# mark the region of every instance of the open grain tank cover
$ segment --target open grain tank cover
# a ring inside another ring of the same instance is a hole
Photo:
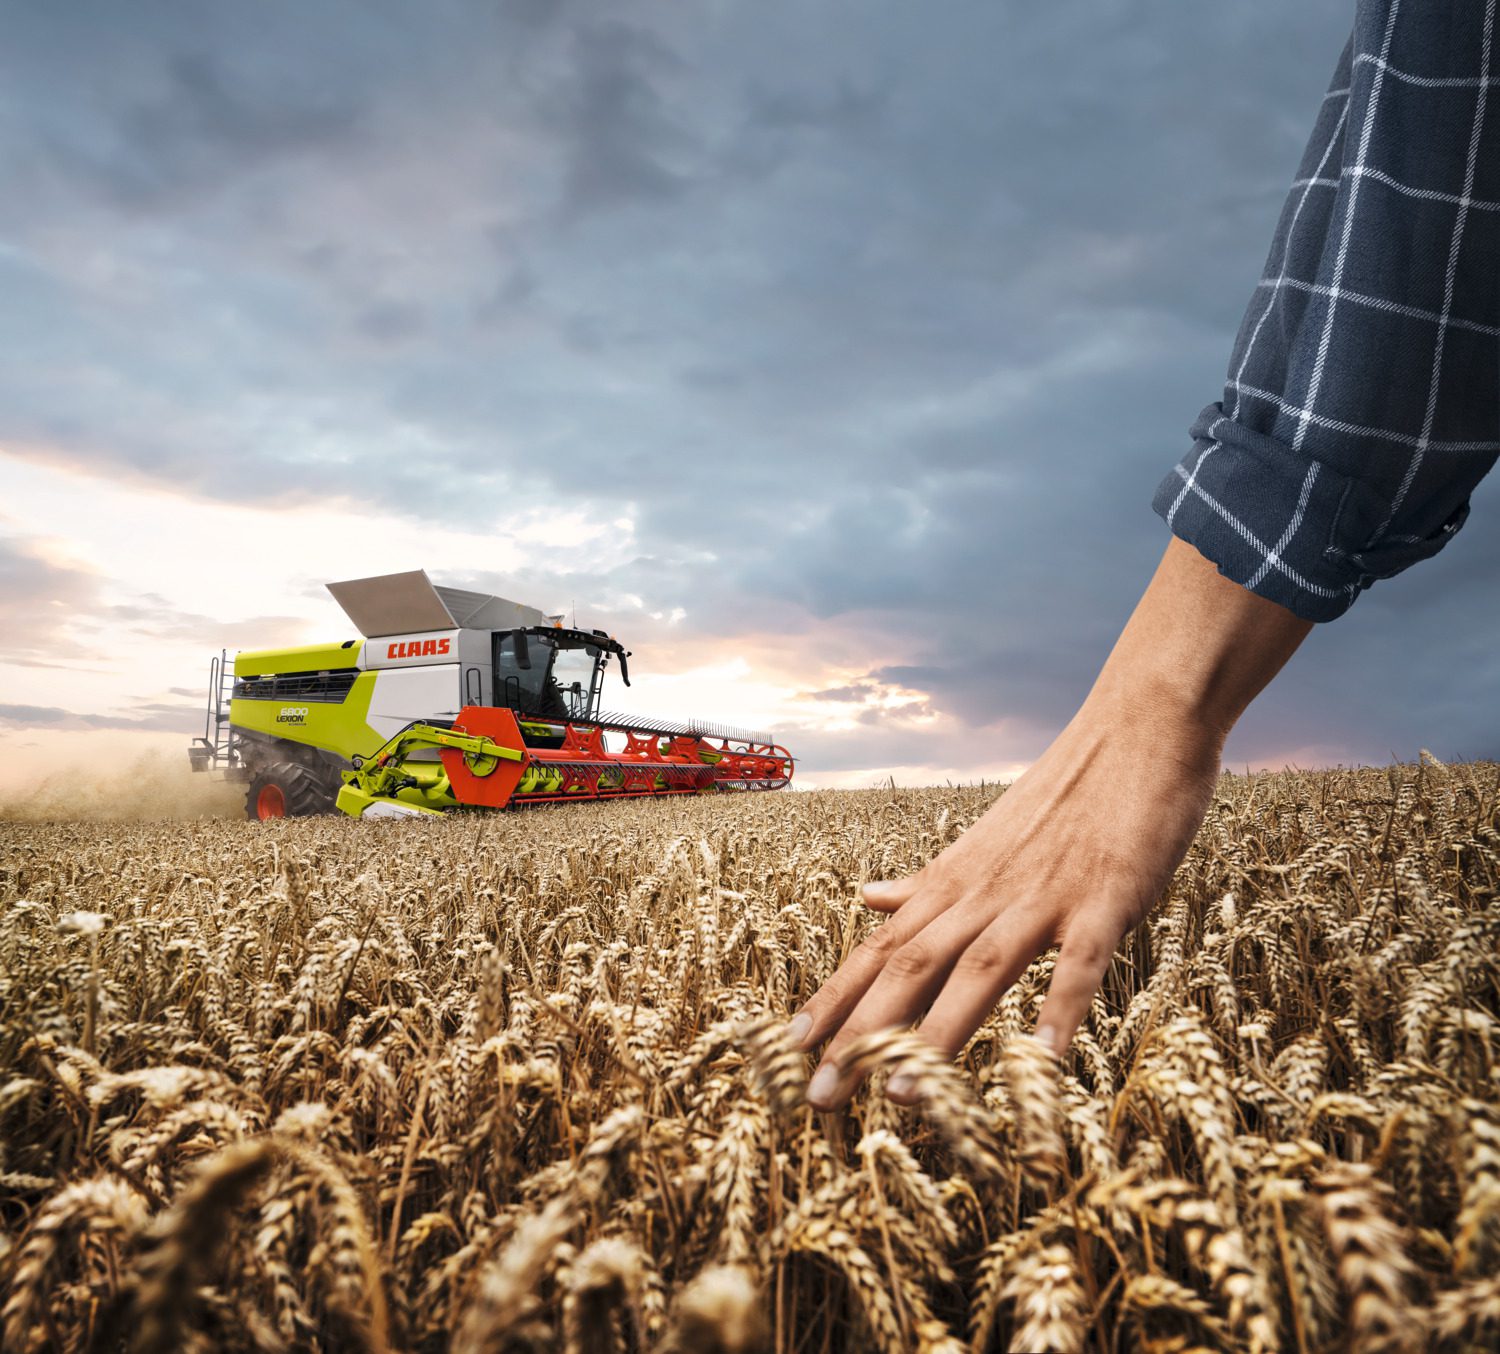
[[[330,592],[362,635],[371,638],[459,628],[504,629],[548,625],[548,619],[540,610],[487,594],[433,585],[424,569],[327,584]]]

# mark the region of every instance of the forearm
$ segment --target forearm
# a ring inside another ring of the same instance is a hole
[[[1061,947],[1038,1028],[1055,1049],[1065,1046],[1084,1017],[1119,941],[1157,902],[1202,821],[1216,781],[1224,737],[1247,705],[1281,668],[1311,626],[1288,611],[1225,579],[1195,549],[1174,538],[1077,717],[971,829],[913,877],[865,886],[866,904],[892,915],[808,1001],[791,1032],[802,1046],[829,1041],[822,1065],[809,1088],[809,1101],[824,1109],[842,1104],[854,1087],[840,1063],[859,1036],[921,1018],[921,1031],[939,1050],[956,1054],[1031,960],[1050,944]],[[915,1091],[897,1078],[890,1094],[904,1099]]]
[[[1220,575],[1213,564],[1184,542],[1173,537],[1149,585],[1101,671],[1082,713],[1124,706],[1185,732],[1211,736],[1218,747],[1252,700],[1286,663],[1313,625],[1283,607],[1254,594]]]

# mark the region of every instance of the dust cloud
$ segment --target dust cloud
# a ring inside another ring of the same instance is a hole
[[[122,820],[135,821],[235,818],[243,815],[245,786],[190,771],[183,752],[147,751],[124,763],[113,762],[105,767],[76,766],[58,770],[25,790],[11,789],[0,795],[0,821]]]

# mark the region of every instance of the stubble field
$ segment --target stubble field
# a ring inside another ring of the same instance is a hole
[[[874,922],[856,903],[859,882],[914,870],[982,814],[994,788],[830,792],[587,806],[439,822],[0,823],[0,1342],[5,1349],[912,1350],[1464,1349],[1500,1341],[1499,767],[1478,765],[1227,778],[1164,907],[1122,947],[1084,1031],[1058,1066],[1030,1038],[1050,961],[1035,963],[953,1067],[923,1063],[924,1110],[894,1108],[878,1090],[893,1064],[920,1056],[902,1034],[865,1048],[874,1083],[841,1115],[815,1115],[800,1098],[810,1064],[783,1044],[782,1026]]]

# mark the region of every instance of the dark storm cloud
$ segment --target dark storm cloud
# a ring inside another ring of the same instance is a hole
[[[576,215],[638,202],[655,203],[677,196],[686,186],[686,177],[670,165],[674,149],[690,146],[689,133],[669,114],[652,76],[671,71],[677,60],[670,47],[645,30],[616,20],[583,26],[572,33],[573,59],[564,95],[559,100],[559,122],[571,151],[560,204],[566,215]]]
[[[162,210],[284,157],[298,157],[347,142],[357,125],[355,108],[314,90],[271,98],[268,90],[235,85],[217,59],[200,51],[181,51],[165,58],[160,91],[122,108],[110,138],[96,142],[52,139],[47,148],[63,172],[76,177],[125,208]]]
[[[681,6],[527,2],[489,6],[325,4],[15,7],[0,54],[1,284],[0,445],[35,446],[72,463],[158,477],[216,498],[282,503],[336,497],[467,529],[526,510],[573,509],[635,521],[634,543],[608,571],[578,572],[562,538],[520,572],[469,580],[537,600],[573,599],[624,625],[634,596],[651,612],[686,611],[679,629],[635,621],[663,644],[790,631],[820,660],[820,626],[864,634],[868,682],[905,685],[978,732],[933,751],[930,765],[1032,757],[1084,693],[1165,540],[1147,505],[1199,408],[1218,395],[1232,338],[1351,15],[1346,4],[1013,4]],[[1485,488],[1466,532],[1435,562],[1382,588],[1312,642],[1231,743],[1231,757],[1320,745],[1357,757],[1495,751],[1489,707],[1500,637],[1488,601],[1500,491]],[[860,741],[829,735],[829,764],[921,764],[922,729],[874,726]]]

